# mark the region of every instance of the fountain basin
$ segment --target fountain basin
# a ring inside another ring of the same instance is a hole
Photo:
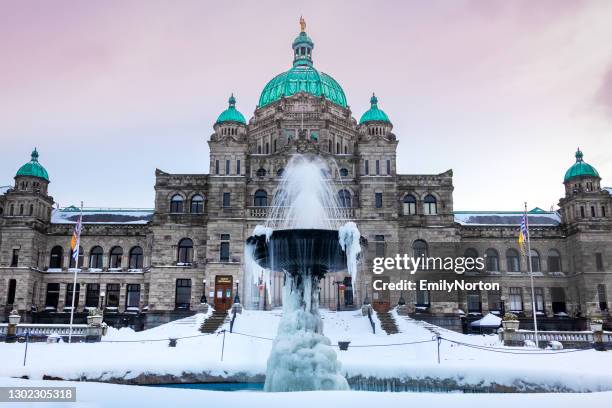
[[[304,271],[309,271],[313,276],[322,277],[326,273],[347,270],[347,257],[340,244],[338,231],[322,229],[283,229],[285,230],[274,230],[267,241],[265,235],[257,235],[247,238],[247,244],[255,246],[253,256],[256,263],[263,268],[278,272],[286,272],[295,276]]]

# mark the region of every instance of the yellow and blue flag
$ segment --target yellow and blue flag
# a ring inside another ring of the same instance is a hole
[[[525,245],[527,241],[528,237],[527,222],[527,216],[526,211],[523,215],[520,227],[518,241],[520,249],[523,255],[527,254],[526,253],[526,249]]]

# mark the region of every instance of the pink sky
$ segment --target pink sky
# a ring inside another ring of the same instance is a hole
[[[28,160],[31,149],[36,145],[52,180],[50,191],[62,207],[84,200],[86,206],[153,207],[154,168],[180,173],[206,173],[208,168],[208,136],[231,91],[237,96],[239,109],[250,118],[266,81],[291,66],[291,42],[299,30],[298,19],[303,14],[315,44],[314,59],[316,68],[332,75],[341,84],[356,119],[368,108],[370,94],[375,91],[399,138],[398,165],[400,173],[436,173],[454,169],[455,210],[520,210],[523,202],[548,209],[561,198],[563,173],[573,162],[577,145],[584,151],[586,161],[598,168],[605,185],[612,185],[612,23],[612,2],[606,1],[497,1],[330,1],[288,2],[120,1],[112,2],[54,1],[2,2],[0,13],[0,136],[2,143],[0,185],[12,184],[15,171]]]

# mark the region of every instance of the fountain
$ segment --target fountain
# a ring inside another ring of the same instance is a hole
[[[245,248],[247,276],[256,277],[258,271],[264,270],[264,280],[269,281],[270,272],[284,272],[284,284],[282,290],[283,314],[268,362],[264,390],[269,391],[347,390],[349,386],[341,371],[340,364],[328,338],[323,335],[323,325],[319,312],[319,281],[327,273],[347,270],[355,282],[357,271],[357,258],[360,251],[359,232],[355,224],[347,220],[338,202],[335,190],[327,179],[327,165],[319,158],[296,155],[289,162],[272,205],[272,209],[264,224],[256,227]]]

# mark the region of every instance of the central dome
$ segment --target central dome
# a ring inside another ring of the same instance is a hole
[[[347,107],[346,97],[341,87],[335,79],[328,75],[315,69],[312,64],[312,51],[314,44],[308,35],[304,32],[305,23],[300,33],[293,43],[294,57],[293,67],[287,71],[278,75],[268,82],[260,95],[258,107],[261,108],[279,100],[283,97],[287,97],[300,92],[306,92],[315,96],[321,96],[338,105],[345,108]]]

